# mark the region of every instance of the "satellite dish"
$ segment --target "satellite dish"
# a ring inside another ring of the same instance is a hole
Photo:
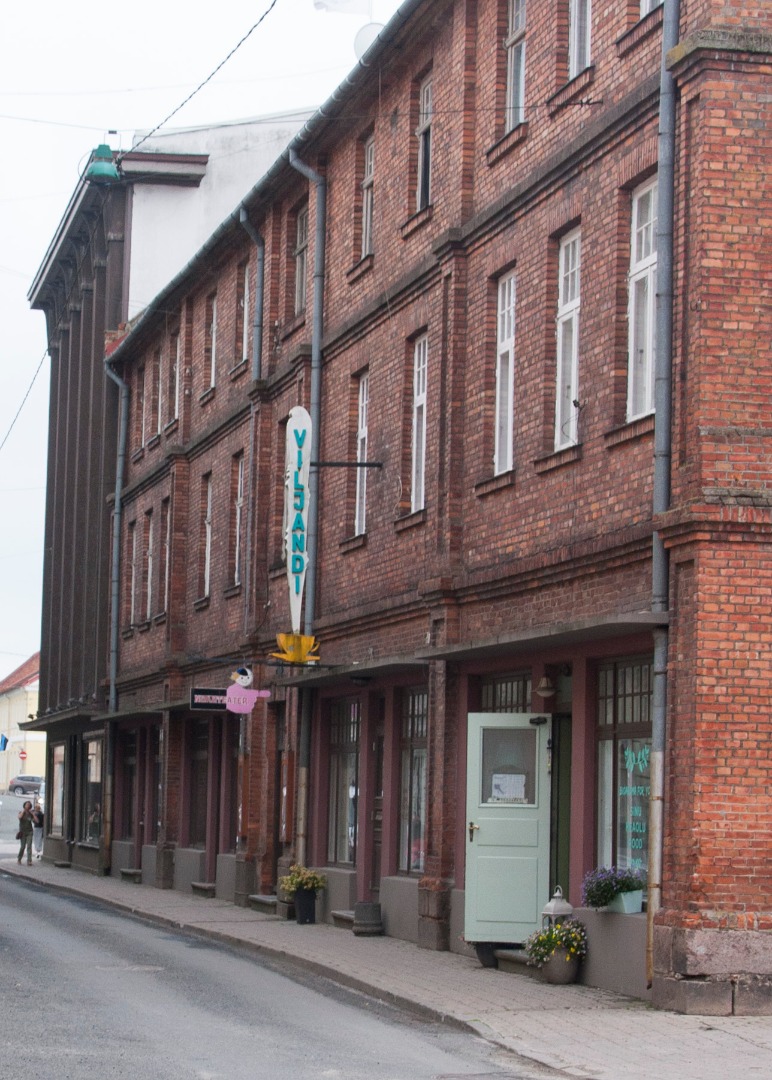
[[[357,59],[360,60],[362,57],[374,43],[384,26],[384,24],[372,22],[362,27],[357,33],[354,40],[354,48]]]

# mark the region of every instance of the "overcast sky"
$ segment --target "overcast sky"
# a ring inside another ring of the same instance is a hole
[[[0,679],[39,649],[49,368],[43,313],[30,311],[26,295],[91,150],[105,140],[115,148],[129,148],[134,130],[153,128],[167,117],[220,63],[271,6],[271,0],[227,0],[208,9],[196,8],[187,0],[133,0],[132,4],[110,5],[101,0],[77,0],[76,4],[42,0],[5,6],[0,44],[0,127],[2,155],[0,174],[0,352],[0,508]],[[372,0],[371,14],[343,14],[316,10],[313,0],[276,0],[275,7],[220,71],[170,122],[169,127],[185,127],[322,104],[357,61],[353,43],[358,32],[371,21],[388,22],[400,0]]]

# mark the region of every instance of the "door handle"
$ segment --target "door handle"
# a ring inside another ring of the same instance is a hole
[[[471,821],[470,821],[468,826],[469,832],[469,838],[470,842],[473,842],[474,836],[475,831],[479,830],[480,826]]]

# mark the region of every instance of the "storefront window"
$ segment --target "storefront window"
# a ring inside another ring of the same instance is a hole
[[[524,673],[484,679],[481,686],[481,711],[486,712],[497,712],[506,713],[529,712],[531,708],[531,679],[530,674]]]
[[[424,689],[409,689],[403,694],[402,721],[400,813],[400,836],[399,869],[404,872],[422,872],[425,865],[427,821],[427,754],[428,692]]]
[[[356,858],[360,713],[360,704],[358,700],[332,703],[330,713],[330,771],[328,849],[328,862],[354,865]]]
[[[87,843],[98,844],[102,826],[102,739],[85,739],[82,745],[82,778],[81,783],[82,803],[81,839]]]
[[[189,826],[188,843],[190,847],[204,847],[206,843],[209,748],[209,722],[206,718],[192,721],[190,733],[189,806]]]
[[[603,665],[598,674],[598,864],[648,869],[648,821],[650,790],[650,766],[652,667],[649,658],[637,658]]]
[[[64,828],[64,789],[65,767],[65,747],[62,743],[52,748],[52,788],[50,833],[63,836]]]
[[[137,731],[129,731],[122,734],[121,759],[121,820],[120,838],[124,840],[131,840],[135,839],[137,796]]]

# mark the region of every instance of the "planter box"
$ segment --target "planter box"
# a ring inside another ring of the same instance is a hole
[[[633,914],[642,912],[642,900],[643,894],[642,890],[636,890],[617,894],[609,904],[606,910],[627,914]]]

